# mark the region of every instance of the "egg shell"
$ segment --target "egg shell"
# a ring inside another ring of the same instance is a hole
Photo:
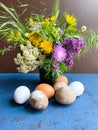
[[[36,90],[41,90],[42,91],[47,95],[48,99],[52,98],[54,96],[55,92],[54,88],[50,85],[45,83],[40,83],[42,84],[37,85],[35,89]]]
[[[84,86],[81,82],[77,81],[72,82],[69,86],[71,88],[72,88],[76,95],[77,96],[79,96],[83,94],[84,92]]]
[[[47,108],[48,104],[48,98],[44,92],[40,90],[35,90],[31,93],[30,97],[29,101],[30,99],[30,104],[33,108],[38,110],[42,110],[46,108]]]
[[[76,99],[76,96],[74,92],[71,88],[67,87],[62,87],[64,88],[61,88],[56,91],[55,98],[58,103],[68,105],[68,104],[72,104]]]
[[[15,102],[19,104],[23,104],[29,99],[30,95],[30,91],[28,87],[24,86],[20,86],[16,88],[14,92],[14,98]]]
[[[66,82],[64,83],[68,84],[68,78],[66,76],[62,75],[54,79],[54,83],[59,82]]]
[[[63,87],[68,87],[68,86],[65,82],[62,81],[54,83],[54,87],[55,91]]]

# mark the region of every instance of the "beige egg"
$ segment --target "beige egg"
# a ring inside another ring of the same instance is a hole
[[[59,82],[66,82],[64,83],[68,84],[68,78],[66,76],[62,75],[54,79],[54,83]]]
[[[54,87],[55,91],[56,91],[61,88],[64,87],[68,87],[68,86],[65,82],[62,81],[54,83]]]
[[[30,96],[30,104],[34,109],[41,110],[47,108],[48,104],[48,98],[44,92],[39,90],[36,90],[32,92]]]
[[[65,105],[70,104],[71,104],[75,101],[76,97],[76,96],[74,92],[71,88],[67,87],[63,87],[61,88],[56,91],[55,98],[58,103],[63,104],[67,104]]]

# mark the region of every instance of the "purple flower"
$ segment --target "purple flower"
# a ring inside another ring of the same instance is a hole
[[[73,66],[73,59],[72,58],[68,58],[65,60],[65,64],[69,67]]]
[[[58,45],[57,43],[54,47],[53,55],[53,59],[58,62],[60,62],[64,61],[64,60],[66,57],[66,51],[62,46],[60,43]]]
[[[65,61],[64,61],[67,66],[70,67],[73,65],[73,57],[72,53],[68,52],[67,53],[66,57]]]
[[[82,37],[77,37],[79,38],[65,38],[62,44],[63,46],[66,50],[68,52],[72,53],[72,55],[74,55],[78,53],[79,53],[79,51],[85,47],[85,42],[84,42]]]
[[[53,64],[53,67],[54,71],[58,71],[60,67],[60,63],[56,62]]]

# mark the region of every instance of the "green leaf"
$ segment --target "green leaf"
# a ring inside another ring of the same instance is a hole
[[[28,4],[22,4],[17,7],[28,7],[30,5]]]
[[[52,76],[53,80],[57,77],[59,77],[62,73],[62,72],[58,70],[59,71],[56,71],[52,72]]]
[[[87,51],[93,47],[94,47],[98,48],[98,36],[95,32],[91,30],[90,32],[85,35],[83,35],[84,40],[86,43],[86,47],[83,49],[82,54],[87,52]]]
[[[58,21],[58,26],[60,26],[63,22],[65,18],[65,13],[63,13],[63,15],[61,17]]]
[[[19,0],[17,0],[19,4],[24,4]]]
[[[0,16],[0,19],[7,19],[7,17],[5,16]]]
[[[76,31],[76,28],[72,26],[68,26],[67,29],[69,31]]]
[[[69,70],[69,68],[64,64],[66,63],[62,62],[60,64],[60,69],[63,74],[64,72]]]
[[[1,24],[0,25],[0,29],[1,29],[7,25],[14,25],[15,22],[13,21],[9,21],[5,22]]]
[[[52,15],[56,18],[54,19],[57,19],[59,14],[59,0],[56,0],[56,1]]]
[[[8,6],[5,6],[1,1],[0,3],[0,7],[2,7],[7,13],[11,15],[13,19],[15,19],[17,22],[17,17],[16,19],[14,12],[13,14],[13,10],[15,13],[15,10],[7,7]]]
[[[5,51],[6,50],[0,50],[0,54],[3,55],[4,55]]]

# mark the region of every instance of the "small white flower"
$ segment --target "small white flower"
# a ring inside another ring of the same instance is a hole
[[[87,28],[86,26],[82,26],[81,29],[82,32],[85,32]]]
[[[15,64],[20,66],[18,67],[17,68],[18,71],[23,73],[27,73],[31,71],[34,71],[39,65],[40,64],[42,55],[38,48],[34,47],[31,43],[32,42],[28,42],[28,44],[26,46],[21,44],[20,47],[22,53],[18,53],[16,58],[14,58],[14,62],[17,63]],[[29,47],[28,45],[29,43]]]
[[[24,45],[22,43],[20,46],[21,51],[22,50],[24,50]]]
[[[28,50],[24,50],[23,53],[24,56],[28,57],[29,55],[29,54]]]
[[[27,46],[28,48],[32,48],[32,45],[30,41],[27,41]]]
[[[21,58],[21,54],[19,52],[17,55],[18,60],[19,59]]]

